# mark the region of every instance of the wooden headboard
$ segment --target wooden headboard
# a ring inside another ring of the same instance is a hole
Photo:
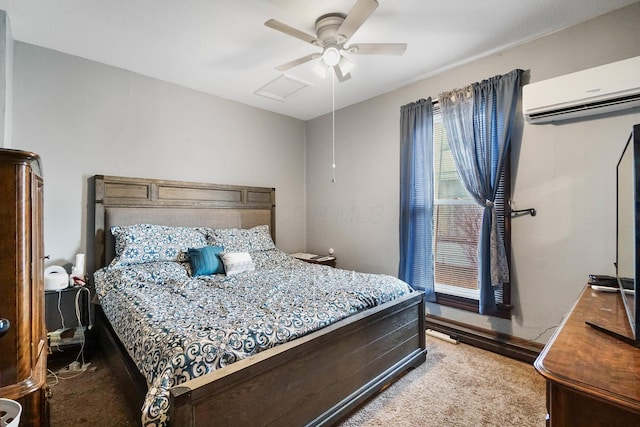
[[[114,258],[114,239],[109,231],[111,226],[144,223],[173,226],[203,226],[215,228],[247,228],[265,224],[269,225],[272,238],[275,243],[275,188],[227,185],[96,175],[90,179],[90,188],[93,192],[94,226],[94,270],[108,264]]]

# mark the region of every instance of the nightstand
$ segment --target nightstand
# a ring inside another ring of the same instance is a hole
[[[86,337],[86,329],[91,323],[91,296],[88,288],[80,287],[69,287],[58,291],[45,291],[45,322],[51,350],[55,350],[62,346],[82,344]],[[80,323],[76,312],[76,303],[80,314]]]
[[[308,263],[315,264],[324,265],[336,268],[336,256],[325,256],[313,254],[305,253],[295,253],[291,255],[295,258]]]

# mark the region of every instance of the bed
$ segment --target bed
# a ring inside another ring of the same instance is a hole
[[[334,314],[324,306],[317,312],[331,312],[332,322],[314,319],[307,332],[294,339],[284,338],[276,345],[268,344],[248,357],[216,358],[214,369],[201,369],[197,375],[179,375],[164,382],[166,398],[158,400],[152,417],[142,415],[149,425],[195,426],[228,425],[333,425],[358,406],[407,370],[424,362],[426,355],[424,331],[424,302],[422,293],[398,290],[392,297],[375,290],[378,300],[371,303],[371,308],[347,309],[351,315]],[[275,242],[275,188],[237,186],[95,175],[89,183],[94,235],[91,271],[97,271],[96,280],[101,282],[99,292],[106,310],[98,310],[96,326],[98,339],[109,356],[111,368],[121,372],[129,402],[148,411],[158,384],[130,354],[146,352],[141,335],[149,335],[143,325],[137,332],[121,332],[140,322],[119,311],[123,303],[115,298],[126,286],[112,290],[108,283],[119,284],[119,271],[105,280],[103,267],[111,265],[118,246],[110,231],[113,226],[124,230],[149,225],[203,230],[204,235],[212,232],[255,233],[267,244]],[[251,252],[256,274],[272,271],[275,283],[285,285],[281,278],[297,272],[302,277],[317,277],[316,282],[335,276],[338,282],[351,278],[363,283],[378,280],[376,276],[302,263],[270,246]],[[235,278],[254,277],[253,271],[232,276],[223,274],[203,277],[204,285],[189,282],[177,291],[163,283],[163,292],[192,293],[191,297],[202,295],[198,286],[220,289],[241,288]],[[143,304],[137,289],[158,286],[139,282],[144,275],[134,268],[137,284],[127,294],[136,310]],[[166,312],[169,306],[160,303],[175,297],[158,293],[156,299]],[[302,294],[316,295],[322,293],[323,287],[306,290]],[[215,297],[206,296],[199,304],[206,307]],[[293,294],[292,288],[283,288],[279,294]],[[291,303],[273,300],[269,304],[286,305]],[[356,306],[372,297],[359,297]],[[258,281],[253,281],[247,289],[256,289]],[[396,279],[387,279],[393,286],[399,286]],[[185,328],[202,330],[202,324]],[[331,302],[332,309],[343,304]],[[145,311],[142,317],[154,317]],[[165,329],[173,329],[170,321]],[[155,363],[159,357],[149,356]],[[113,325],[104,313],[108,312]],[[235,314],[224,317],[245,316]]]

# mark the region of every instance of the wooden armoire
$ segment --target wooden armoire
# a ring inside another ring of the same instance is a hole
[[[33,153],[18,150],[0,149],[0,255],[0,319],[8,320],[9,327],[0,334],[0,397],[18,401],[24,409],[20,418],[20,427],[49,426],[46,386],[47,343],[44,316],[44,272],[43,217],[43,181],[39,156]]]

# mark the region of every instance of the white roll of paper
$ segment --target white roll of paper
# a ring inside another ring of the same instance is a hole
[[[425,334],[453,344],[458,344],[458,340],[454,339],[450,336],[446,334],[431,329],[427,329]]]
[[[72,273],[75,277],[76,276],[83,278],[85,274],[85,254],[77,254],[75,258],[75,262]]]

